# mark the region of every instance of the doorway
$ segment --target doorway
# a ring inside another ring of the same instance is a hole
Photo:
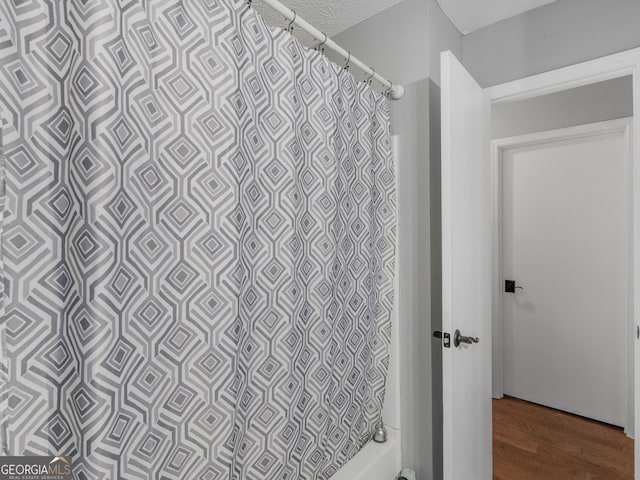
[[[633,435],[633,342],[626,333],[633,330],[631,310],[631,165],[629,135],[631,117],[493,140],[496,193],[495,217],[498,221],[496,242],[500,253],[496,267],[503,289],[495,293],[497,306],[493,329],[494,478],[525,477],[527,470],[545,469],[547,479],[553,470],[558,478],[578,478],[604,474],[608,478],[633,478],[633,441],[626,437]],[[612,83],[617,93],[628,92],[627,106],[631,104],[631,79],[627,78],[580,88],[604,94]],[[586,118],[583,101],[573,123]],[[511,107],[509,129],[519,128]],[[572,104],[566,101],[562,112],[568,119]],[[530,112],[530,99],[520,110],[523,115]],[[503,120],[499,111],[494,120]],[[611,456],[601,455],[610,448]],[[612,112],[596,112],[605,116]]]

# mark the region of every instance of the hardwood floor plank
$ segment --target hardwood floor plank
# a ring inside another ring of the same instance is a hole
[[[627,437],[622,429],[584,418],[510,397],[493,401],[493,450],[494,480],[633,480],[633,440]]]

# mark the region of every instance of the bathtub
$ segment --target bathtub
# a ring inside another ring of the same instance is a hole
[[[400,438],[398,430],[387,427],[388,437],[387,442],[380,444],[371,441],[355,456],[330,478],[332,480],[394,480],[401,469],[401,457]]]
[[[394,480],[402,468],[401,463],[400,408],[399,339],[399,308],[395,301],[392,317],[392,327],[390,349],[389,368],[386,386],[385,402],[382,414],[383,422],[387,430],[387,442],[380,444],[371,441],[333,476],[330,480]],[[398,135],[393,135],[392,140],[393,153],[395,161],[397,179],[398,146]],[[396,250],[396,277],[394,295],[395,300],[399,298],[398,256]]]

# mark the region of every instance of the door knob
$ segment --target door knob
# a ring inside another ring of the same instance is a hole
[[[454,334],[454,346],[457,347],[462,343],[469,344],[475,344],[479,343],[479,338],[477,337],[473,337],[465,336],[461,335],[461,333],[459,329],[457,329]]]
[[[515,280],[505,280],[505,292],[508,293],[515,293],[516,288],[517,289],[525,289],[521,286],[517,285]]]

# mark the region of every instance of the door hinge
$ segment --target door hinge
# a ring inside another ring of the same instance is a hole
[[[451,343],[450,338],[450,334],[446,332],[436,331],[434,331],[433,335],[435,338],[442,339],[442,343],[444,348],[450,348]]]

